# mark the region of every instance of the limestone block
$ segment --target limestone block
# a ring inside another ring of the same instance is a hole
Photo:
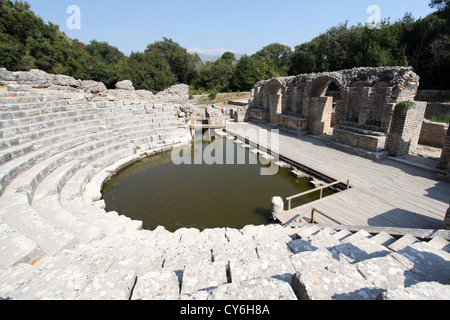
[[[292,278],[292,287],[300,300],[375,300],[381,291],[376,288],[359,273],[355,266],[345,262],[345,260],[336,255],[336,259],[328,250],[320,249],[322,250],[310,251],[290,257],[294,267],[299,272]]]
[[[183,104],[188,103],[189,99],[189,86],[188,86],[184,84],[178,84],[180,85],[175,85],[163,91],[156,94],[156,99],[159,101],[167,103],[176,103]]]
[[[450,300],[450,285],[445,285],[435,282],[422,282],[407,288],[404,287],[393,290],[389,290],[381,294],[379,299],[384,300],[393,300],[397,301],[402,300]]]
[[[297,299],[290,285],[284,281],[271,278],[256,278],[258,279],[253,279],[242,282],[238,282],[224,285],[219,287],[211,292],[207,300],[283,300],[297,300]]]
[[[273,278],[291,283],[292,275],[295,274],[295,270],[289,257],[285,256],[286,257],[280,257],[276,260],[264,259],[253,260],[249,259],[230,259],[230,273],[232,282],[240,282],[249,280],[255,278]]]
[[[167,270],[161,269],[147,273],[141,277],[138,277],[133,293],[132,300],[156,300],[166,298],[170,299],[170,297],[178,296],[180,291],[180,287],[179,280],[177,276],[174,272]]]
[[[82,81],[80,86],[82,90],[86,91],[85,92],[97,94],[102,92],[107,91],[107,89],[105,85],[103,83],[90,80],[85,80],[83,81]]]
[[[93,275],[88,273],[77,270],[73,268],[74,269],[62,270],[49,270],[36,274],[26,283],[22,285],[19,289],[14,292],[13,299],[24,300],[41,300],[45,299],[60,300],[72,300],[76,299],[78,294],[93,280]]]
[[[198,291],[209,291],[214,289],[219,286],[227,283],[226,267],[225,263],[218,263],[220,262],[212,263],[203,261],[192,265],[188,265],[184,268],[183,275],[183,279],[181,289],[181,294],[190,294],[194,293]]]
[[[29,85],[21,85],[13,83],[9,84],[7,84],[7,88],[9,91],[18,92],[30,92],[32,91],[32,87]]]
[[[82,291],[76,298],[78,300],[129,300],[133,288],[136,281],[136,276],[134,272],[124,271],[109,271],[109,272],[96,276]]]
[[[370,282],[376,287],[388,290],[393,290],[407,286],[417,282],[413,272],[414,264],[406,259],[395,253],[389,256],[370,259],[356,263],[355,265],[359,272]],[[393,257],[397,255],[397,259]],[[399,258],[402,262],[404,263],[400,263]]]
[[[66,87],[68,86],[69,87],[79,88],[81,83],[81,80],[77,80],[69,76],[65,75],[56,75],[54,76],[53,85],[54,85]]]
[[[116,89],[123,90],[130,90],[134,91],[136,89],[133,86],[132,82],[129,80],[124,80],[117,83],[116,84]]]
[[[17,72],[18,75],[17,80],[19,84],[31,85],[34,88],[47,88],[51,86],[53,82],[54,78],[54,75],[46,73],[46,72],[40,70],[34,69],[33,69],[29,71]]]

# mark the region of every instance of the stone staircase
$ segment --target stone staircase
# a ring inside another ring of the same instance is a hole
[[[131,300],[152,299],[218,300],[375,299],[450,299],[449,234],[443,231],[425,239],[407,234],[399,238],[381,230],[376,232],[340,230],[320,225],[302,225],[286,228],[276,225],[246,227],[241,230],[225,228],[205,230],[183,229],[171,233],[160,227],[152,231],[142,229],[142,222],[132,220],[115,212],[107,212],[99,190],[104,181],[118,169],[140,158],[188,142],[188,131],[184,124],[178,123],[170,106],[129,101],[87,100],[84,95],[12,92],[0,94],[0,299]]]

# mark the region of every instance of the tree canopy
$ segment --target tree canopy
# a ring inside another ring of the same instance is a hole
[[[188,84],[193,90],[214,92],[249,91],[258,81],[280,76],[287,76],[305,73],[341,70],[364,66],[412,66],[421,78],[421,87],[426,88],[450,89],[450,0],[430,0],[429,5],[437,11],[417,20],[408,13],[398,21],[383,20],[379,29],[371,29],[363,25],[350,26],[345,22],[333,27],[309,41],[295,46],[294,50],[286,45],[278,43],[269,44],[250,56],[245,55],[238,60],[233,52],[226,52],[216,61],[203,62],[197,54],[191,54],[178,43],[165,37],[148,45],[144,52],[132,52],[128,57],[117,48],[105,42],[94,40],[87,44],[68,37],[53,22],[46,23],[32,11],[30,5],[24,1],[0,0],[0,66],[13,71],[28,70],[35,68],[54,74],[65,74],[78,79],[100,81],[112,89],[117,81],[129,79],[137,89],[144,89],[156,92],[178,83]]]

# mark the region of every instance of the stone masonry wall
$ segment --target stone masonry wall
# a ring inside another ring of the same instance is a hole
[[[449,125],[445,123],[438,123],[427,120],[425,120],[422,125],[422,128],[419,141],[419,144],[439,148],[443,148],[449,127]]]
[[[426,108],[426,102],[416,102],[416,106],[405,111],[398,107],[395,108],[391,136],[388,143],[388,147],[391,153],[395,156],[400,156],[408,154],[409,150],[413,150],[417,147]]]
[[[446,136],[443,149],[442,154],[440,161],[440,168],[445,170],[446,169],[447,169],[450,164],[450,128],[447,132],[447,136]]]
[[[449,209],[447,211],[443,226],[443,229],[450,230],[450,206]]]

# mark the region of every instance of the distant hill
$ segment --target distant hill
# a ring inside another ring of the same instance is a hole
[[[221,55],[211,55],[199,53],[197,53],[204,63],[205,62],[209,61],[213,62],[217,60],[223,56]],[[243,55],[244,54],[239,54],[235,53],[235,56],[238,61]],[[188,53],[194,54],[194,52],[190,52]]]

